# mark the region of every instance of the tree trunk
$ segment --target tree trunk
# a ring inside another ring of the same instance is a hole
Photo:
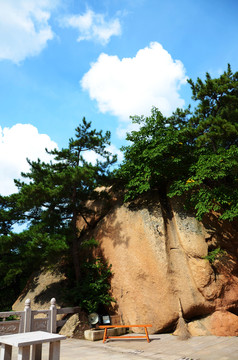
[[[72,256],[74,269],[75,275],[76,283],[79,283],[80,275],[80,270],[79,251],[78,244],[77,225],[77,214],[73,214],[72,226],[73,230],[72,249]]]
[[[78,240],[78,236],[77,223],[78,213],[75,208],[76,200],[76,186],[74,186],[72,197],[72,202],[74,209],[73,209],[72,228],[73,237],[72,240],[72,256],[74,269],[75,275],[75,279],[77,284],[79,283],[80,275],[80,268],[79,253]]]

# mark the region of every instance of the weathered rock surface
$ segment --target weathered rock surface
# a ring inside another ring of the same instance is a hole
[[[99,241],[101,253],[112,266],[113,277],[111,281],[112,295],[116,300],[114,307],[115,311],[121,314],[124,323],[137,324],[149,323],[153,325],[151,333],[160,332],[174,327],[178,318],[179,304],[180,298],[184,316],[188,321],[194,318],[210,314],[218,310],[238,309],[238,257],[237,248],[238,242],[237,229],[234,224],[226,224],[218,221],[218,215],[214,214],[206,219],[203,224],[197,221],[192,214],[186,214],[179,202],[158,198],[156,194],[149,199],[145,199],[133,204],[123,204],[119,201],[111,209],[86,236],[93,236]],[[208,254],[208,250],[219,246],[226,251],[223,256],[212,265],[204,257]],[[82,228],[84,220],[80,219],[78,226]],[[233,321],[237,320],[233,316]]]
[[[84,338],[84,332],[90,328],[88,321],[88,317],[86,316],[85,312],[82,311],[79,313],[71,315],[65,324],[64,324],[59,333],[59,334],[64,335],[68,337],[75,338]]]
[[[192,336],[210,335],[223,336],[238,336],[238,316],[230,312],[226,311],[215,311],[214,313],[199,320],[196,320],[188,324],[188,330]]]
[[[86,238],[94,237],[100,243],[99,252],[112,266],[111,292],[117,303],[112,304],[115,313],[120,313],[123,323],[136,324],[151,323],[153,327],[147,329],[152,333],[175,329],[179,314],[179,303],[181,302],[184,317],[188,323],[189,332],[193,335],[206,335],[211,334],[218,335],[237,336],[238,318],[238,229],[237,223],[227,223],[220,221],[217,214],[213,214],[206,218],[202,223],[197,221],[193,215],[184,212],[181,201],[171,200],[165,198],[159,199],[158,194],[152,196],[130,204],[123,204],[121,200],[114,197],[112,201],[108,201],[105,207],[99,200],[91,203],[92,209],[100,209],[100,213],[91,218],[79,219],[78,224],[79,229],[83,229]],[[60,295],[66,281],[64,275],[60,273],[43,271],[36,274],[28,283],[22,294],[13,305],[13,310],[23,310],[26,299],[30,297],[33,309],[49,308],[51,297],[56,297],[58,305],[62,305]],[[64,330],[68,336],[80,336],[79,332],[84,330],[83,320],[75,315],[71,317],[67,326]],[[219,245],[224,251],[223,255],[211,264],[204,258],[209,250],[216,249]]]
[[[65,275],[58,270],[49,270],[43,269],[37,273],[34,273],[28,282],[24,290],[11,308],[15,311],[21,311],[24,309],[26,300],[31,299],[31,306],[32,310],[48,310],[50,307],[52,298],[56,298],[57,302],[56,306],[59,308],[64,307],[65,299],[63,295],[67,280],[66,281]],[[68,337],[84,338],[84,331],[90,328],[87,315],[84,311],[80,311],[77,313],[72,315],[66,314],[57,314],[57,320],[61,320],[63,319],[67,320],[66,322],[60,330],[60,334],[64,335]],[[35,316],[42,318],[42,314]]]
[[[211,332],[213,335],[220,336],[238,336],[238,316],[234,314],[227,311],[215,311],[211,316],[211,320],[210,324],[211,328]]]
[[[61,297],[66,281],[65,275],[57,270],[47,270],[43,269],[37,273],[34,273],[28,282],[25,288],[13,305],[12,308],[15,311],[21,311],[24,309],[26,300],[29,299],[31,300],[31,305],[32,309],[36,310],[41,309],[49,309],[50,305],[50,300],[53,298],[57,298],[57,304],[61,305],[63,301]]]

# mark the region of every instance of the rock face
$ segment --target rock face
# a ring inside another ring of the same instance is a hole
[[[184,317],[187,321],[223,310],[232,310],[234,317],[228,322],[237,321],[238,307],[238,244],[237,227],[233,224],[221,223],[218,219],[218,215],[214,214],[201,223],[196,220],[193,214],[188,214],[184,212],[180,201],[159,198],[157,194],[152,194],[151,198],[142,199],[136,203],[124,204],[119,201],[114,203],[111,209],[102,219],[98,221],[97,226],[87,232],[87,238],[92,235],[99,241],[101,254],[112,266],[113,276],[111,282],[112,295],[116,300],[114,307],[115,312],[120,313],[124,323],[135,324],[152,324],[151,333],[160,332],[174,329],[178,318],[179,306],[179,298],[181,303]],[[225,251],[222,256],[212,264],[204,258],[210,250],[219,246]],[[77,224],[80,229],[85,228],[85,224],[81,218]],[[216,333],[217,329],[211,326],[211,333]]]
[[[17,311],[21,311],[24,309],[26,300],[29,299],[31,300],[31,305],[32,309],[36,310],[41,309],[48,309],[50,306],[50,300],[55,297],[57,297],[57,304],[61,305],[62,302],[61,297],[63,290],[65,286],[66,279],[64,275],[58,271],[42,270],[37,273],[34,273],[28,282],[25,288],[19,297],[12,306],[12,310]]]

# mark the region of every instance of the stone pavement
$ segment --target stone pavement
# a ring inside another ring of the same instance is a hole
[[[107,340],[105,344],[101,341],[92,342],[87,340],[69,339],[61,341],[61,351],[60,360],[127,360],[148,360],[152,359],[163,360],[238,360],[238,337],[223,337],[209,336],[193,337],[185,342],[170,334],[159,334],[157,335],[150,335],[151,341],[149,344],[146,340],[134,339],[121,339],[123,338]],[[48,344],[43,344],[43,353],[42,360],[48,360],[48,354],[49,348]],[[17,358],[16,348],[14,348],[13,355],[13,360]]]
[[[68,339],[61,342],[61,360],[122,360],[120,359],[137,360],[153,359],[162,360],[238,360],[238,337],[221,337],[211,336],[193,337],[189,340],[183,341],[172,335],[168,334],[150,335],[151,341],[149,344],[146,340],[134,339],[112,339],[103,344],[102,341],[93,342],[85,340]]]

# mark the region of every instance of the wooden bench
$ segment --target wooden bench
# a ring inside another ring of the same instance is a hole
[[[118,336],[107,336],[107,329],[112,328],[118,327],[119,328],[126,328],[139,327],[143,327],[145,331],[145,335],[144,336],[139,335],[125,336],[123,335],[122,339],[129,338],[131,339],[136,338],[146,338],[148,343],[150,342],[149,336],[148,334],[147,327],[152,327],[151,323],[146,325],[100,325],[99,328],[104,328],[103,344],[107,339],[116,338],[118,338]]]

